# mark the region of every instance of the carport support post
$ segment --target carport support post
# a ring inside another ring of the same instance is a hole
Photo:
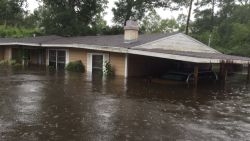
[[[227,78],[227,72],[228,62],[223,60],[220,65],[220,78],[221,82],[224,82],[222,83],[226,82]]]
[[[194,87],[197,87],[198,83],[198,75],[199,71],[198,64],[195,64],[194,69]]]

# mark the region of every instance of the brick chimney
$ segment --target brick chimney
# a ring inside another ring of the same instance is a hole
[[[126,22],[126,26],[124,28],[124,41],[125,43],[129,43],[136,42],[138,39],[139,33],[138,35],[139,31],[139,27],[137,22],[135,21],[129,20]]]

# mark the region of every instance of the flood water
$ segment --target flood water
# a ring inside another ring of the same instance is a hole
[[[106,79],[96,75],[92,76],[84,74],[61,72],[50,72],[43,69],[35,68],[17,70],[13,69],[1,68],[0,71],[0,141],[45,141],[49,140],[68,141],[110,141],[114,140],[121,141],[126,140],[137,141],[143,141],[190,140],[194,141],[209,140],[223,140],[227,141],[232,140],[250,140],[250,86],[246,82],[246,76],[238,75],[229,78],[228,82],[224,85],[218,83],[200,84],[197,89],[183,85],[171,84],[167,85],[150,83],[145,82],[143,79],[133,79],[125,80],[121,78]]]

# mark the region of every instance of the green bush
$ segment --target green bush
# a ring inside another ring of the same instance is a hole
[[[68,63],[66,67],[66,70],[76,72],[85,72],[85,67],[81,61],[79,60],[80,61],[76,61]]]
[[[9,63],[9,61],[7,60],[2,60],[1,62],[0,60],[0,65],[8,65]]]
[[[17,60],[2,60],[1,62],[0,60],[0,65],[4,65],[17,66],[21,66],[21,64],[19,64],[15,61]]]
[[[111,62],[105,62],[105,67],[104,74],[107,76],[114,76],[115,75],[114,70],[111,64],[109,63]]]

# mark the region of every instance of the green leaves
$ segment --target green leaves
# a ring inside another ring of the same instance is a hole
[[[114,16],[113,20],[116,24],[121,25],[125,25],[125,22],[130,19],[139,21],[143,19],[144,18],[146,13],[153,10],[155,8],[164,8],[169,7],[170,3],[170,0],[120,0],[116,2],[115,3],[115,8],[112,9]]]
[[[33,34],[43,34],[38,30],[34,29],[20,28],[16,27],[4,26],[0,26],[0,37],[14,37],[18,38],[23,37],[33,36]]]
[[[152,11],[146,16],[145,17],[142,21],[141,30],[144,30],[141,32],[152,33],[160,33],[165,32],[163,33],[168,33],[176,31],[178,31],[179,27],[175,19],[161,19],[161,17],[155,12],[157,11]]]
[[[67,64],[66,69],[66,70],[74,72],[79,72],[84,73],[85,71],[85,67],[81,61],[79,59],[78,61],[70,62]]]
[[[95,20],[100,20],[95,16],[102,13],[107,4],[107,0],[56,0],[50,1],[52,0],[43,0],[44,4],[43,18],[42,24],[45,28],[45,32],[48,34],[56,34],[64,36],[68,36],[85,35],[90,33],[92,25],[97,21]]]
[[[24,6],[24,2],[27,0],[1,0],[0,3],[0,25],[4,25],[19,26],[22,21],[23,18],[25,13],[24,14],[24,9],[23,11],[22,6]]]
[[[233,0],[225,1],[219,1],[219,6],[220,8],[213,18],[213,23],[211,23],[212,18],[210,13],[211,13],[210,9],[200,10],[196,11],[196,17],[195,15],[196,20],[193,25],[193,31],[192,36],[198,39],[207,44],[210,37],[211,45],[219,50],[229,54],[238,55],[250,56],[250,4],[245,4],[247,3],[242,4]],[[211,33],[211,29],[213,29],[212,31]]]

